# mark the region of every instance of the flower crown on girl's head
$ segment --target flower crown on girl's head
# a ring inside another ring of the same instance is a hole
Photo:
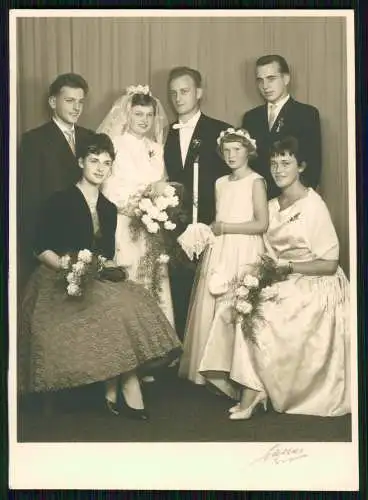
[[[136,86],[132,85],[128,87],[127,87],[126,91],[127,95],[142,94],[151,96],[152,95],[148,85],[144,85],[144,86],[139,84],[139,85]]]
[[[240,140],[241,139],[245,139],[250,143],[252,147],[256,150],[256,140],[251,137],[249,133],[249,132],[244,129],[241,128],[237,129],[231,127],[226,130],[221,132],[218,138],[217,139],[217,143],[221,148],[221,144],[225,139],[226,141],[227,136],[238,136]]]

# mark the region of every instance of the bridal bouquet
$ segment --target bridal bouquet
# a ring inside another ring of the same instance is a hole
[[[91,278],[98,277],[103,270],[106,258],[100,255],[94,256],[90,250],[84,249],[75,254],[67,254],[61,257],[60,262],[62,276],[66,284],[66,292],[69,297],[81,297],[85,290],[87,283]]]
[[[176,258],[176,251],[177,247],[175,230],[179,222],[185,222],[186,215],[182,208],[182,186],[176,183],[156,182],[137,192],[129,198],[125,212],[130,218],[130,229],[133,241],[138,239],[139,235],[144,235],[146,246],[146,251],[140,262],[138,272],[138,278],[146,282],[150,291],[158,301],[160,293],[163,265],[168,263],[171,258]]]
[[[284,269],[277,268],[274,260],[267,255],[262,255],[259,262],[252,267],[252,271],[233,281],[230,285],[232,292],[233,299],[232,304],[234,321],[240,323],[244,336],[254,342],[256,342],[256,338],[254,334],[255,328],[255,321],[263,319],[261,311],[261,304],[266,301],[274,301],[277,297],[277,287],[275,286],[278,282],[284,281],[290,272]]]

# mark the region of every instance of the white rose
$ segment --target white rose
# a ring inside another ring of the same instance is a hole
[[[149,224],[148,223],[147,228],[148,232],[153,233],[157,233],[159,230],[159,224],[157,222],[153,222]]]
[[[145,212],[148,212],[152,207],[153,206],[151,200],[148,198],[142,198],[139,203],[138,205],[139,209]]]
[[[174,207],[178,206],[179,204],[179,200],[178,196],[172,196],[169,200],[169,206]]]
[[[87,264],[91,262],[92,260],[92,254],[88,249],[84,249],[84,250],[79,251],[78,256],[78,260],[83,262]]]
[[[243,280],[243,283],[246,287],[251,288],[257,288],[259,284],[259,279],[251,275],[246,275]]]
[[[75,284],[72,283],[68,285],[67,290],[68,295],[73,296],[80,296],[81,294],[81,290],[79,286]]]
[[[164,222],[164,228],[167,230],[171,231],[175,229],[176,228],[176,224],[168,220]]]
[[[235,293],[237,297],[246,298],[247,298],[249,294],[249,289],[244,286],[240,286],[236,291]]]
[[[167,264],[169,262],[170,258],[167,254],[160,254],[160,255],[157,260],[161,264]]]
[[[143,223],[147,226],[153,223],[152,219],[146,214],[142,216],[142,219],[141,219]]]
[[[147,212],[149,217],[152,219],[157,219],[160,213],[160,211],[156,206],[152,206]]]
[[[164,210],[169,206],[169,202],[168,199],[163,196],[160,196],[156,199],[155,203],[157,207],[160,211]]]
[[[164,191],[164,196],[168,197],[169,198],[173,197],[175,195],[176,191],[174,187],[170,185],[167,185]]]
[[[235,307],[238,312],[242,314],[249,314],[252,310],[253,309],[251,304],[249,302],[245,301],[242,300],[237,302]]]
[[[164,211],[160,211],[156,217],[157,220],[161,222],[164,222],[168,220],[168,216],[166,212]]]

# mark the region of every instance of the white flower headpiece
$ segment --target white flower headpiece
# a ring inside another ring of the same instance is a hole
[[[251,137],[249,133],[249,132],[244,129],[241,128],[237,129],[231,127],[226,130],[221,132],[218,138],[217,139],[217,144],[220,146],[223,139],[228,135],[233,135],[238,136],[241,138],[245,138],[256,150],[256,140]]]
[[[127,87],[126,91],[127,95],[140,94],[149,95],[151,96],[152,95],[148,85],[138,85],[136,86],[132,85],[128,87]]]

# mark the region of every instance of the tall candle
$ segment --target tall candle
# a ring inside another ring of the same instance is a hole
[[[193,224],[196,224],[198,220],[198,174],[199,170],[198,157],[197,157],[193,165],[193,212],[192,214]]]

